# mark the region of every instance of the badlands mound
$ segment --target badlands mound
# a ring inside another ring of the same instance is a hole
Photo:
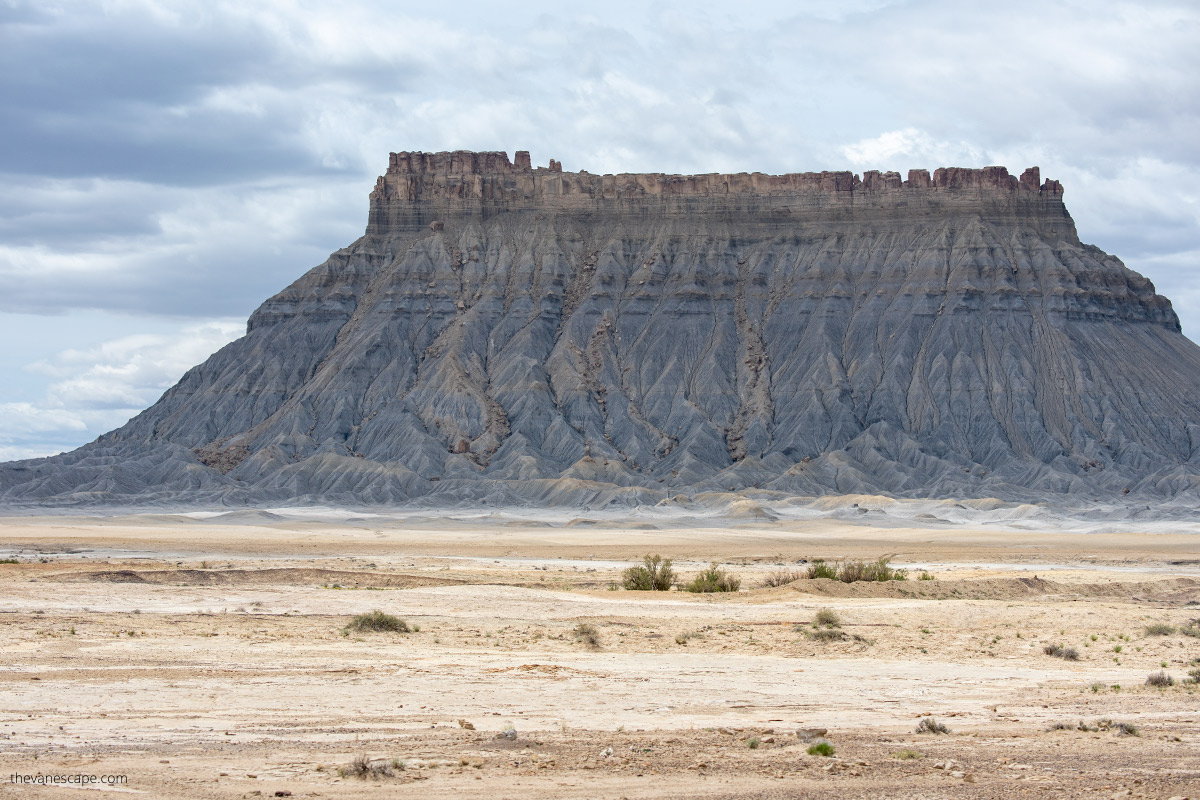
[[[1200,349],[1184,337],[1169,301],[1118,259],[1080,241],[1057,181],[1042,181],[1036,167],[1015,178],[1002,167],[885,173],[602,175],[532,167],[528,153],[396,153],[371,193],[367,233],[264,303],[250,318],[245,335],[190,371],[155,404],[124,426],[69,454],[0,466],[0,499],[7,503],[246,504],[292,501],[349,504],[467,504],[650,505],[683,494],[730,491],[755,497],[860,493],[906,497],[1195,499],[1200,493]],[[735,511],[749,517],[766,512],[746,501]]]

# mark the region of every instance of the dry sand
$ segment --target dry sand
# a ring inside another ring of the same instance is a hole
[[[122,785],[88,789],[164,797],[420,797],[497,798],[1016,797],[1200,797],[1200,692],[1185,679],[1200,665],[1200,638],[1179,632],[1200,616],[1200,534],[1195,523],[1062,521],[985,509],[956,518],[914,519],[920,508],[840,518],[844,505],[816,514],[763,521],[660,515],[502,514],[398,516],[281,510],[224,514],[133,514],[115,517],[6,517],[0,523],[0,576],[0,686],[0,794],[56,798],[80,788],[14,786],[10,775],[126,775]],[[649,551],[673,558],[686,576],[714,560],[742,578],[742,592],[720,595],[616,590],[622,568]],[[771,572],[805,569],[801,560],[884,556],[912,566],[908,581],[866,584],[804,579],[774,589],[761,586]],[[345,633],[353,616],[378,608],[421,628],[411,633]],[[818,609],[832,608],[843,622],[824,642],[811,635]],[[833,758],[806,753],[818,729],[837,750]],[[930,715],[951,728],[949,734],[917,734],[918,721]],[[1165,664],[1176,685],[1161,689],[1144,685]],[[1047,643],[1076,648],[1077,662],[1046,655]],[[362,755],[375,775],[341,774]],[[594,647],[575,635],[580,623],[597,629]],[[1155,636],[1145,629],[1161,622],[1177,632]],[[937,579],[915,580],[923,567]]]

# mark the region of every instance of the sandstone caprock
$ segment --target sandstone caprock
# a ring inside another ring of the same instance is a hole
[[[1057,182],[1041,180],[1036,167],[1015,178],[1002,167],[885,173],[598,175],[532,167],[528,153],[396,153],[372,192],[367,233],[264,303],[250,318],[246,335],[190,371],[154,405],[122,427],[71,453],[0,466],[0,496],[6,503],[241,504],[288,501],[352,504],[652,504],[683,494],[732,491],[773,496],[866,492],[906,497],[1194,497],[1200,492],[1200,348],[1184,337],[1169,301],[1116,258],[1080,241]]]

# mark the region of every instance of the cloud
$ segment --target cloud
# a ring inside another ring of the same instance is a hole
[[[843,155],[854,167],[862,169],[893,169],[898,172],[907,172],[894,164],[904,164],[920,168],[931,168],[927,165],[950,166],[963,164],[976,165],[985,162],[987,158],[981,150],[965,141],[954,142],[938,141],[926,132],[911,127],[900,130],[886,132],[874,137],[858,141],[844,146],[841,151]]]
[[[45,376],[49,382],[39,400],[0,403],[0,455],[17,452],[19,458],[46,455],[69,449],[119,425],[149,405],[180,378],[184,372],[245,331],[241,321],[225,319],[187,325],[171,334],[144,334],[121,337],[84,348],[69,348],[23,366],[25,371]]]
[[[431,7],[378,2],[119,0],[0,0],[0,130],[0,314],[58,314],[87,343],[86,310],[174,317],[179,326],[210,318],[239,317],[363,232],[367,195],[391,150],[530,149],[537,164],[558,158],[567,170],[696,172],[907,169],[1002,164],[1017,172],[1036,163],[1047,177],[1062,179],[1082,238],[1113,252],[1171,294],[1188,333],[1200,333],[1200,210],[1200,7],[1183,0],[1018,0],[1005,4],[970,4],[945,0],[615,1],[594,7],[535,0],[516,6],[471,0]],[[40,392],[11,400],[41,408],[56,377],[41,373]],[[140,395],[106,382],[117,405]],[[77,374],[104,380],[79,361]],[[110,356],[81,346],[102,364]]]
[[[296,180],[191,188],[97,178],[73,180],[10,176],[0,185],[0,235],[0,311],[58,313],[65,308],[94,308],[199,317],[248,315],[254,307],[327,257],[331,241],[349,242],[361,235],[366,213],[366,192],[355,182],[314,183]]]

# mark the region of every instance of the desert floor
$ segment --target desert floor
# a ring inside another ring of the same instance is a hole
[[[1188,674],[1200,666],[1200,537],[1197,523],[1066,524],[988,517],[948,519],[836,511],[797,519],[636,518],[503,514],[399,516],[299,512],[0,518],[0,560],[0,595],[0,796],[65,797],[84,789],[13,783],[16,775],[123,775],[126,783],[85,789],[163,797],[411,797],[500,798],[1099,797],[1200,798],[1200,691]],[[743,581],[737,593],[635,592],[618,588],[622,570],[649,552],[671,557],[685,579],[715,560]],[[801,577],[812,559],[875,559],[883,554],[910,570],[906,581],[849,584]],[[411,633],[347,631],[354,616],[377,609],[406,620]],[[793,570],[801,579],[768,589],[767,576]],[[929,716],[951,729],[943,735],[916,731]],[[1077,650],[1078,661],[1042,651],[1053,643]],[[837,750],[834,758],[807,753],[822,738]],[[841,627],[816,625],[821,609],[832,609]],[[1164,670],[1172,686],[1149,687],[1147,677]],[[581,624],[596,629],[595,645],[577,632]]]

